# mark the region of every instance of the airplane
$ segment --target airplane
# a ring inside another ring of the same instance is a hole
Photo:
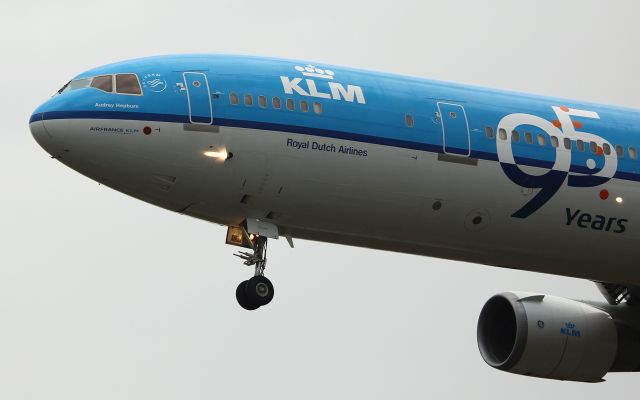
[[[517,374],[559,380],[598,382],[609,372],[640,371],[640,274],[635,264],[640,254],[640,165],[638,161],[640,114],[637,110],[294,60],[250,56],[196,54],[149,57],[101,66],[76,76],[36,110],[30,118],[31,135],[52,158],[106,186],[160,207],[227,227],[226,244],[238,246],[238,255],[255,273],[236,287],[237,302],[246,310],[256,310],[272,301],[275,287],[265,275],[268,239],[285,238],[292,248],[294,238],[371,248],[586,279],[595,282],[605,300],[600,302],[572,300],[543,294],[509,291],[492,296],[483,307],[478,321],[477,338],[481,357],[492,367]]]

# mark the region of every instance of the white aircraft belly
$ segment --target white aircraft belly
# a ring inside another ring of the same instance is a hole
[[[409,247],[413,252],[488,264],[601,279],[619,280],[623,276],[628,281],[633,274],[632,258],[637,252],[634,245],[639,231],[630,223],[624,235],[566,225],[566,208],[579,209],[595,214],[624,216],[634,222],[633,211],[612,201],[604,203],[598,196],[599,189],[563,188],[547,205],[527,219],[518,219],[510,216],[536,193],[530,193],[508,180],[497,162],[479,160],[477,166],[439,161],[436,154],[383,146],[285,133],[240,129],[230,129],[226,138],[234,154],[239,155],[245,144],[249,149],[257,147],[267,156],[264,191],[251,193],[253,205],[243,206],[244,214],[263,218],[271,212],[277,217],[275,222],[285,230],[297,231],[312,239],[317,237],[342,243],[349,242],[402,251]],[[286,146],[288,138],[306,141],[358,147],[367,151],[367,158],[320,151],[294,149]],[[615,194],[621,189],[622,182],[613,180],[606,186]],[[618,253],[618,257],[593,249],[604,248],[604,242],[611,253]],[[476,225],[472,223],[475,216],[483,216],[483,223]],[[627,193],[625,202],[633,204],[634,193]],[[437,211],[432,206],[439,201],[443,206]]]
[[[626,190],[624,204],[600,201],[597,188],[562,188],[550,202],[525,220],[511,217],[534,193],[528,193],[508,179],[497,162],[480,160],[474,165],[438,160],[437,154],[406,149],[297,134],[250,129],[220,127],[219,132],[186,130],[183,124],[135,121],[93,120],[53,120],[46,123],[65,125],[74,147],[61,157],[62,162],[92,178],[133,196],[163,207],[221,224],[238,224],[246,217],[269,218],[280,228],[281,233],[312,239],[427,255],[500,266],[617,282],[639,283],[633,272],[635,259],[639,252],[635,244],[640,232],[634,225],[638,214],[629,206],[639,199],[636,193]],[[623,216],[630,221],[624,235],[566,225],[566,207],[606,216]],[[351,147],[367,152],[367,156],[309,149],[298,149],[287,145],[287,140]],[[152,135],[91,133],[91,126],[125,127],[142,131],[146,125],[154,128]],[[234,156],[225,162],[204,157],[205,150],[224,148]],[[606,185],[612,193],[621,193],[630,183],[613,180]],[[473,223],[476,217],[482,217],[481,223]],[[112,184],[116,175],[120,184]]]

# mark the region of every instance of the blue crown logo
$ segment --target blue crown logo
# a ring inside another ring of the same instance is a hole
[[[332,70],[318,68],[310,64],[305,67],[299,66],[295,66],[295,69],[300,72],[305,76],[330,80],[334,79],[335,74]]]

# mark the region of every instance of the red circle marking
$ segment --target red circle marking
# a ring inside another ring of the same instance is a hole
[[[569,108],[566,106],[561,106],[560,109],[566,113],[570,112],[569,111]]]
[[[609,193],[607,189],[602,189],[604,190],[601,190],[599,195],[602,200],[607,200],[609,196]]]
[[[583,126],[583,124],[579,121],[573,121],[573,124],[576,129],[581,129]]]
[[[556,119],[552,121],[553,125],[560,129],[562,128],[562,125],[560,121]]]
[[[147,135],[151,134],[152,130],[151,127],[147,126],[143,128],[143,132],[146,136]]]
[[[601,156],[603,155],[603,151],[602,147],[598,146],[597,150],[597,154]]]

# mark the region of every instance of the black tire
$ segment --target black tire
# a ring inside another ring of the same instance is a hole
[[[260,307],[260,303],[253,301],[247,296],[247,292],[246,288],[248,281],[242,281],[238,286],[236,290],[236,298],[239,305],[243,308],[250,311],[255,310]]]
[[[247,297],[251,303],[255,303],[261,306],[269,304],[272,300],[274,295],[274,289],[273,285],[269,279],[263,276],[255,276],[246,282],[246,293]]]

